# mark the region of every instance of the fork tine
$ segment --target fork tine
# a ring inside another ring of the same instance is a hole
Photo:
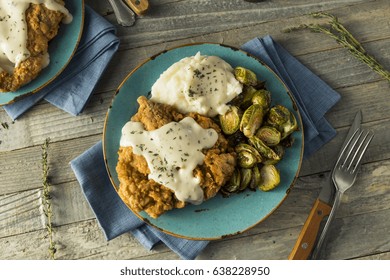
[[[352,162],[353,160],[353,159],[351,160],[349,159],[355,147],[364,131],[360,129],[358,129],[353,136],[350,141],[346,146],[346,148],[348,148],[346,152],[347,154],[344,159],[343,163],[341,165],[343,168],[347,163],[348,162]]]
[[[370,143],[374,136],[374,134],[372,131],[368,131],[365,136],[364,139],[359,147],[359,149],[360,150],[356,151],[355,156],[356,156],[359,154],[357,161],[352,171],[352,173],[354,173],[360,165],[362,159]],[[362,148],[362,146],[364,142],[364,146]]]
[[[368,135],[368,131],[366,134],[364,130],[362,130],[359,134],[358,138],[354,144],[357,145],[357,149],[356,147],[355,152],[352,156],[352,159],[348,162],[350,162],[347,168],[347,170],[349,170],[354,162],[355,159],[359,152],[359,151]],[[350,153],[351,154],[353,150],[352,148]],[[366,135],[362,136],[364,132],[365,134]],[[351,147],[353,148],[355,147]]]

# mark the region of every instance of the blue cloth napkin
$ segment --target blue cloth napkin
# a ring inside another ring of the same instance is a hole
[[[117,50],[119,45],[119,40],[115,35],[115,27],[99,15],[89,7],[85,5],[85,15],[83,33],[77,50],[74,56],[64,71],[50,84],[38,92],[19,101],[3,107],[10,117],[14,120],[20,116],[42,99],[73,115],[77,115],[81,113],[90,98],[95,87],[106,67]]]
[[[98,143],[72,161],[71,166],[73,170],[105,236],[109,240],[129,231],[148,249],[152,249],[155,244],[161,241],[174,251],[183,259],[194,259],[207,245],[209,241],[197,241],[178,238],[168,235],[144,223],[131,212],[119,197],[110,182],[105,167],[102,149],[102,142]],[[265,62],[281,76],[295,97],[302,114],[305,132],[305,154],[309,155],[318,149],[335,135],[335,131],[324,118],[324,114],[339,100],[340,96],[286,51],[269,36],[254,39],[241,46],[244,50],[258,57]]]

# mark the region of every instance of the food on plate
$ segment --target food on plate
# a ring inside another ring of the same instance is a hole
[[[118,192],[123,201],[132,209],[137,212],[143,210],[155,219],[168,210],[184,207],[188,203],[198,204],[216,195],[221,187],[231,178],[235,165],[235,153],[229,146],[218,125],[211,119],[196,113],[181,114],[173,106],[154,102],[142,96],[138,98],[139,110],[123,128],[120,146],[118,163],[116,168],[120,184]]]
[[[49,64],[48,44],[57,34],[61,22],[69,24],[72,20],[72,16],[66,8],[63,0],[3,0],[0,3],[0,91],[3,92],[15,91],[37,77],[41,70]]]
[[[123,126],[121,135],[118,162],[116,168],[120,184],[118,192],[123,201],[135,212],[145,211],[149,216],[156,218],[173,208],[182,208],[189,203],[198,204],[213,197],[219,192],[227,196],[246,189],[268,191],[274,189],[280,182],[280,174],[275,165],[282,159],[285,150],[292,142],[290,135],[298,128],[295,116],[283,105],[271,105],[271,94],[266,88],[264,82],[258,80],[255,73],[243,67],[233,68],[219,57],[202,55],[198,52],[195,56],[184,58],[164,71],[152,87],[150,100],[143,96],[138,98],[139,108],[136,114]]]
[[[219,116],[222,129],[228,136],[230,144],[235,147],[237,155],[237,165],[234,174],[229,182],[221,188],[221,193],[227,196],[233,193],[245,190],[246,188],[253,189],[259,189],[263,191],[269,191],[275,188],[280,182],[280,173],[275,165],[282,159],[286,148],[292,145],[292,141],[291,134],[298,129],[298,124],[294,114],[285,107],[279,104],[271,106],[271,94],[265,87],[265,83],[258,81],[255,73],[242,67],[235,67],[235,75],[238,80],[243,83],[243,90],[241,94],[231,101],[232,105],[230,109],[223,115]],[[251,182],[247,179],[251,176]],[[240,124],[237,130],[237,124]]]
[[[174,106],[182,113],[196,112],[202,115],[213,117],[219,114],[224,114],[229,108],[228,103],[242,92],[242,84],[235,78],[233,68],[227,62],[216,56],[205,56],[198,53],[194,56],[186,57],[175,63],[162,73],[160,77],[151,88],[151,100],[157,102]]]

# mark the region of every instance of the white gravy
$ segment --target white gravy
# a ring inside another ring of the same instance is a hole
[[[194,177],[193,172],[197,165],[203,164],[204,158],[203,149],[210,148],[215,144],[218,138],[217,132],[213,129],[203,129],[193,118],[187,117],[179,122],[172,122],[152,131],[146,131],[141,123],[129,121],[122,129],[122,135],[120,141],[120,147],[132,146],[134,154],[141,155],[146,159],[150,171],[149,178],[171,189],[179,200],[196,204],[200,204],[203,200],[203,192],[200,186],[200,182],[199,178]]]
[[[27,34],[26,11],[31,4],[43,4],[50,10],[59,11],[65,15],[63,22],[68,24],[73,20],[72,16],[65,7],[54,0],[1,0],[0,3],[0,71],[7,71],[8,73],[12,73],[15,67],[30,56],[30,54],[27,48]]]

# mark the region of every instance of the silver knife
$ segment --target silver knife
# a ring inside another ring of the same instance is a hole
[[[121,0],[108,0],[110,3],[112,7],[116,17],[117,21],[120,25],[128,27],[128,26],[132,26],[135,22],[135,13]]]
[[[322,188],[318,197],[315,202],[296,242],[294,247],[288,258],[291,260],[296,259],[308,259],[315,247],[316,254],[321,250],[322,243],[325,238],[326,232],[322,231],[318,241],[322,240],[320,244],[317,241],[318,234],[320,231],[322,220],[329,215],[331,211],[335,192],[335,188],[329,176],[327,183]],[[338,155],[337,159],[345,146],[356,130],[360,127],[362,120],[362,113],[360,109],[356,115]],[[328,220],[323,228],[329,228],[330,220]]]

